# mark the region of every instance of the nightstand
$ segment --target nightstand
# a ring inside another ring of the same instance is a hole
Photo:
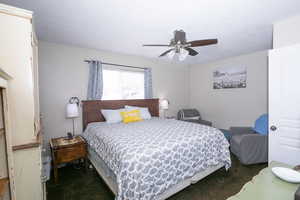
[[[65,163],[67,163],[80,159],[84,159],[85,161],[85,166],[87,169],[87,146],[85,140],[80,136],[76,136],[72,139],[68,139],[67,137],[55,138],[51,139],[50,144],[52,155],[55,182],[57,183],[58,181],[58,165]]]

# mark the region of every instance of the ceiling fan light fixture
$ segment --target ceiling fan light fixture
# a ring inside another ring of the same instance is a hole
[[[168,45],[164,44],[150,44],[144,45],[142,46],[166,47],[170,47],[172,48],[168,50],[159,55],[159,57],[168,56],[169,60],[174,58],[174,56],[178,56],[179,61],[181,61],[185,60],[188,55],[193,56],[195,56],[199,54],[197,51],[192,48],[193,47],[197,47],[204,46],[213,45],[218,43],[218,39],[209,39],[199,40],[187,41],[185,32],[182,30],[175,30],[174,32],[174,36],[171,40],[171,41]]]
[[[170,51],[167,55],[169,59],[173,59],[173,58],[175,55],[175,50],[171,50],[173,51]]]
[[[179,54],[178,59],[179,57],[180,62],[181,61],[185,60],[189,53],[188,51],[183,48],[181,48]]]

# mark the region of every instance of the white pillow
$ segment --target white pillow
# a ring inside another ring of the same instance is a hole
[[[151,119],[151,115],[148,108],[147,107],[143,107],[131,106],[125,105],[125,109],[132,110],[139,110],[141,115],[141,118],[145,120],[150,119]]]
[[[122,122],[122,117],[120,113],[121,112],[126,110],[124,109],[116,109],[112,110],[106,109],[102,109],[101,112],[103,115],[106,121],[106,123],[118,123]]]

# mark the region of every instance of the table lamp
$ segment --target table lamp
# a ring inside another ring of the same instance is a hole
[[[72,137],[76,136],[75,135],[75,118],[79,117],[79,99],[76,97],[71,97],[68,104],[67,103],[66,110],[66,118],[72,119],[73,127]]]
[[[166,99],[162,99],[160,102],[160,106],[163,111],[164,115],[164,118],[166,118],[166,114],[165,116],[166,110],[168,110],[169,106],[169,101]]]

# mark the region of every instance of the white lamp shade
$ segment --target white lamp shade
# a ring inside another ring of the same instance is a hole
[[[189,52],[183,48],[180,49],[179,60],[181,61],[185,60],[188,55]]]
[[[169,105],[169,101],[166,99],[162,99],[160,103],[161,107],[161,109],[166,110],[167,110]]]
[[[79,116],[78,106],[75,102],[74,104],[69,103],[68,105],[67,103],[66,112],[66,117],[69,118],[75,118]]]
[[[175,54],[175,50],[171,50],[173,51],[170,51],[167,55],[169,59],[173,59],[173,58]]]

